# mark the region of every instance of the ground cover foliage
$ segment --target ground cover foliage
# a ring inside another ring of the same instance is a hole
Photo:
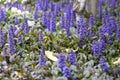
[[[76,20],[76,13],[72,9],[72,1],[65,2],[65,3],[61,1],[57,2],[46,0],[40,0],[30,1],[24,2],[23,0],[7,2],[8,1],[1,0],[0,5],[0,63],[0,79],[3,80],[61,80],[115,80],[120,80],[120,59],[119,61],[120,55],[120,7],[119,0],[98,0],[98,7],[96,16],[85,11],[82,15],[79,16],[79,20]]]

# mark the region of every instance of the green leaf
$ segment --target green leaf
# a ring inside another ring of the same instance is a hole
[[[4,57],[0,55],[0,61],[3,61],[4,59]]]

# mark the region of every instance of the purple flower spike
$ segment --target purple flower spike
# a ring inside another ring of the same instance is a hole
[[[97,41],[94,40],[92,43],[92,48],[91,48],[94,55],[98,57],[100,56],[99,50],[99,46]]]
[[[102,19],[102,1],[100,0],[98,0],[98,17],[101,21]]]
[[[85,29],[86,31],[85,27],[84,20],[83,16],[80,16],[80,18],[78,22],[77,29],[77,35],[81,37],[82,38],[83,38],[85,34],[84,33],[86,32]]]
[[[8,33],[8,42],[9,46],[8,44],[9,50],[12,54],[13,53],[15,52],[15,48],[14,44],[15,46],[14,37],[14,27],[12,26],[11,25]]]
[[[115,9],[113,8],[115,8],[116,0],[108,0],[108,4],[109,8]]]
[[[120,22],[118,25],[117,32],[117,36],[116,36],[118,41],[120,41]]]
[[[18,34],[18,44],[22,43],[22,37],[24,37],[20,34]]]
[[[56,31],[56,17],[54,17],[53,13],[50,19],[50,32],[52,33]]]
[[[24,23],[22,25],[22,29],[26,35],[27,33],[28,35],[30,28],[28,25],[28,19],[25,15],[24,17]]]
[[[42,23],[44,26],[44,28],[47,28],[47,19],[48,21],[47,17],[47,13],[45,12],[43,12],[41,18],[42,16]]]
[[[67,66],[66,65],[66,61],[65,54],[64,53],[60,53],[58,56],[58,67],[62,68],[63,70],[63,67]]]
[[[0,28],[0,47],[2,47],[4,43],[4,33],[2,28]]]
[[[4,57],[9,56],[7,52],[7,48],[5,48],[3,52],[5,53],[3,55]]]
[[[15,17],[14,25],[15,23],[15,25],[19,24],[19,20],[18,17]]]
[[[39,35],[39,41],[43,43],[44,41],[44,36],[42,32],[40,32]]]
[[[42,46],[40,54],[39,65],[40,67],[45,65],[46,63],[46,59],[45,55],[44,46]]]
[[[99,51],[101,52],[105,50],[105,41],[104,40],[100,40],[99,45]]]
[[[93,14],[91,14],[89,20],[89,26],[93,26],[94,24],[94,18]]]
[[[38,10],[39,12],[38,4],[35,5],[35,10],[33,16],[36,21],[38,18]]]
[[[61,29],[65,28],[65,19],[64,15],[62,15],[60,21],[61,19],[60,25]]]
[[[54,2],[52,1],[50,1],[49,6],[50,10],[53,11],[54,11]]]
[[[109,70],[109,68],[106,62],[104,61],[106,61],[105,58],[106,57],[102,57],[101,56],[100,61],[101,66],[105,72],[108,72]]]
[[[57,15],[60,10],[60,4],[59,3],[55,3],[55,6],[54,13],[56,17]]]
[[[1,10],[0,11],[0,22],[4,22],[6,18],[6,11],[7,10],[3,9]]]
[[[73,51],[72,49],[68,55],[68,61],[71,63],[69,64],[75,65],[76,63],[76,55]]]
[[[62,72],[65,77],[70,78],[72,77],[72,70],[69,68],[65,66],[66,67],[64,67]]]

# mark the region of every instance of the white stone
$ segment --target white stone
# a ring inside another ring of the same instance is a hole
[[[35,22],[33,21],[28,20],[28,26],[34,26]]]
[[[11,12],[17,12],[17,8],[16,7],[12,7],[11,10]]]

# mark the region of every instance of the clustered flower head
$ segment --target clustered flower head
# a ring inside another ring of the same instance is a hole
[[[67,60],[65,54],[66,53],[60,53],[58,56],[58,67],[60,67],[62,71],[63,75],[64,76],[68,78],[71,78],[72,76],[72,71],[68,66],[67,68],[66,61]],[[70,64],[71,65],[75,65],[76,63],[76,54],[72,51],[74,50],[70,50],[70,53],[68,55],[68,60]]]
[[[5,4],[4,2],[5,7],[11,8],[15,7],[13,8],[17,8],[17,9],[22,11],[25,5],[24,5],[18,2],[20,1],[17,0],[13,2],[9,2],[11,1],[9,0],[10,1],[6,0]],[[21,0],[24,1],[26,0]]]
[[[104,52],[106,44],[104,40],[102,39],[100,39],[99,42],[95,40],[92,42],[92,44],[91,49],[94,55],[98,57],[102,55],[102,52]]]
[[[114,17],[110,17],[107,10],[105,10],[104,15],[104,21],[103,19],[102,25],[99,29],[99,38],[103,40],[107,43],[109,44],[114,40],[114,36],[113,32],[116,32],[117,29],[116,20]],[[107,35],[106,36],[106,34],[107,34]],[[110,38],[107,38],[108,37]]]
[[[48,8],[48,0],[37,0],[37,2],[36,2],[39,8],[39,10],[46,11]]]

